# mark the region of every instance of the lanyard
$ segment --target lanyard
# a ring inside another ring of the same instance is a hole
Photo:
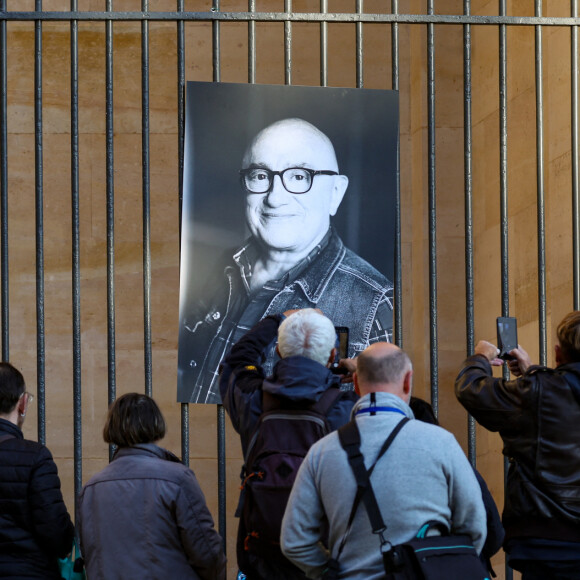
[[[392,412],[396,412],[406,416],[406,414],[401,410],[397,408],[393,407],[381,407],[371,406],[373,407],[364,408],[360,409],[355,412],[355,415],[366,413],[374,413],[380,411]]]

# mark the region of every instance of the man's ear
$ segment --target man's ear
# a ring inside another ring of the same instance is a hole
[[[412,391],[412,379],[413,371],[411,368],[405,375],[403,379],[403,392],[407,400],[407,404],[410,400]]]
[[[565,362],[560,344],[555,344],[554,348],[555,354],[555,358],[556,366],[566,363]]]
[[[275,350],[277,354],[281,359],[282,357],[280,353],[278,344],[276,344],[276,346]]]
[[[348,186],[349,180],[347,176],[343,175],[336,175],[334,179],[330,209],[330,215],[333,216],[335,215],[341,203]]]
[[[354,389],[355,393],[360,397],[361,396],[360,389],[359,385],[358,378],[356,371],[353,373],[353,377]]]
[[[337,353],[338,352],[336,348],[333,348],[331,351],[327,364],[327,368],[331,368],[329,367],[334,363]]]

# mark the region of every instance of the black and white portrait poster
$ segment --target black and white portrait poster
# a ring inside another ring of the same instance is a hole
[[[297,308],[317,307],[337,325],[349,327],[349,357],[353,357],[372,342],[391,340],[393,321],[393,286],[397,172],[398,122],[398,92],[392,91],[338,88],[187,82],[180,285],[178,374],[178,402],[220,403],[219,365],[238,339],[265,316]],[[274,344],[267,346],[264,371],[269,374],[277,357]]]

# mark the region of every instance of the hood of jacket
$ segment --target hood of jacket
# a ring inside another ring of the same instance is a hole
[[[561,374],[565,377],[566,382],[567,382],[576,401],[580,404],[580,363],[568,363],[560,366],[556,368],[556,373]]]
[[[165,460],[177,463],[182,463],[182,461],[175,455],[171,452],[152,443],[146,443],[144,444],[139,444],[129,447],[118,448],[114,455],[113,460],[123,457],[134,456],[154,456],[159,458]]]
[[[262,390],[279,397],[298,403],[303,402],[308,403],[317,401],[323,393],[331,386],[340,386],[340,377],[332,373],[328,368],[313,360],[302,356],[292,356],[280,360],[275,366],[272,376],[264,380]]]

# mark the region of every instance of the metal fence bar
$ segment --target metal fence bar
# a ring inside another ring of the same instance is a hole
[[[144,353],[145,391],[147,395],[152,396],[152,356],[151,333],[151,263],[150,240],[150,118],[149,95],[149,22],[144,21],[141,23],[142,57],[142,171],[143,189],[142,193],[143,205],[143,287],[144,309]],[[148,10],[148,0],[142,0],[142,7],[144,11]]]
[[[182,220],[183,186],[184,150],[185,124],[185,24],[182,20],[177,23],[177,96],[178,130],[178,158],[179,176],[178,176],[179,188],[178,192],[179,198],[179,222],[178,226],[179,230],[180,248],[181,250],[181,226]],[[189,439],[189,404],[181,403],[181,454],[182,460],[185,465],[189,466],[189,454],[190,450]],[[184,11],[184,0],[177,0],[177,7],[179,11]]]
[[[431,402],[436,418],[438,414],[438,340],[437,317],[437,262],[436,253],[437,249],[436,234],[436,161],[435,96],[435,32],[433,23],[428,23],[427,28],[427,58],[428,62],[427,69],[428,80],[427,84],[428,118],[428,209],[429,235],[429,301],[430,323],[430,357],[431,379]],[[433,14],[434,7],[433,0],[428,0],[428,14]]]
[[[465,221],[465,260],[466,282],[466,330],[467,354],[472,355],[474,348],[474,274],[473,239],[473,186],[472,163],[472,88],[471,65],[471,25],[466,23],[463,27],[463,38],[464,64],[463,68],[464,80],[464,189]],[[476,428],[475,421],[472,416],[468,414],[468,456],[472,466],[476,467]],[[471,6],[470,0],[464,0],[464,14],[469,15]]]
[[[395,293],[394,324],[394,332],[396,343],[402,349],[404,344],[402,321],[402,249],[401,213],[400,170],[400,144],[397,143],[396,181],[395,215],[395,261],[394,284]],[[391,23],[391,36],[392,86],[392,90],[399,90],[399,26],[397,22]],[[395,15],[398,11],[398,0],[391,0],[391,10]]]
[[[290,21],[284,21],[284,50],[285,72],[285,85],[292,85],[292,25]],[[290,14],[292,11],[292,0],[284,0],[284,12]]]
[[[48,12],[32,11],[27,12],[5,11],[0,15],[3,19],[14,21],[68,21],[75,19],[86,21],[104,21],[111,17],[117,21],[126,21],[171,22],[180,20],[187,21],[205,21],[209,22],[230,21],[246,22],[251,20],[266,22],[331,22],[335,23],[348,22],[389,23],[396,22],[404,24],[429,24],[460,25],[467,24],[478,25],[541,26],[574,26],[580,23],[580,19],[571,17],[505,16],[472,15],[470,16],[454,15],[369,13],[359,14],[355,13],[259,12],[218,12],[212,10],[211,12],[150,12],[146,11],[132,12],[116,12],[110,17],[107,12],[91,11],[78,12],[78,16],[68,11],[52,11]]]
[[[256,82],[256,21],[249,21],[248,24],[248,82],[252,84]],[[250,12],[255,12],[255,0],[248,0],[248,7]]]
[[[356,23],[356,88],[364,88],[364,58],[363,43],[363,25],[360,21]],[[356,0],[356,10],[357,14],[363,14],[364,10],[363,6],[364,4],[364,0]]]
[[[0,23],[0,189],[0,231],[1,249],[0,260],[1,282],[1,310],[2,318],[1,322],[2,346],[2,361],[9,361],[9,342],[10,338],[9,331],[9,273],[8,232],[8,154],[7,99],[7,22],[3,19]],[[0,11],[6,11],[6,0],[0,0]]]
[[[536,48],[535,55],[536,89],[536,142],[537,164],[537,190],[538,250],[538,282],[539,318],[540,365],[547,365],[547,343],[546,328],[547,324],[546,301],[546,278],[545,231],[545,204],[544,181],[544,156],[543,133],[543,72],[542,49],[542,27],[538,24],[535,29]],[[542,14],[542,0],[536,0],[535,5],[536,16]]]
[[[507,102],[507,32],[506,25],[502,24],[499,28],[499,126],[500,148],[499,154],[500,172],[500,248],[501,308],[503,316],[509,316],[509,249],[508,242],[508,163],[507,159],[508,147]],[[507,478],[509,463],[507,457],[503,460],[504,484],[504,498],[507,488]],[[513,580],[513,572],[506,559],[504,568],[506,580]],[[500,14],[504,15],[506,11],[506,0],[500,0]],[[504,379],[509,378],[509,370],[505,364],[502,371]]]
[[[114,111],[113,100],[114,92],[113,75],[114,69],[113,24],[112,20],[107,20],[105,24],[105,53],[106,84],[105,89],[106,105],[106,223],[107,257],[107,346],[108,368],[108,404],[112,404],[116,398],[116,379],[115,316],[115,294],[114,209]],[[113,459],[114,446],[109,444],[109,461]],[[113,11],[112,0],[107,0],[107,11]]]
[[[320,85],[324,87],[328,85],[328,23],[324,21],[320,23]],[[328,0],[320,0],[320,11],[322,15],[328,12]]]
[[[72,229],[72,298],[73,330],[73,391],[74,441],[74,486],[76,499],[82,488],[82,414],[81,375],[81,298],[80,283],[80,219],[79,186],[79,72],[78,49],[78,22],[73,20],[70,25],[71,37],[71,80],[71,197]],[[78,0],[71,0],[71,9],[75,12],[78,8]]]
[[[573,244],[573,305],[574,310],[580,309],[580,233],[579,212],[580,208],[579,197],[579,163],[578,159],[579,149],[578,97],[578,75],[579,71],[578,62],[578,26],[571,26],[571,115],[572,179],[572,196]],[[571,15],[576,18],[578,14],[578,0],[571,0]]]
[[[38,401],[38,439],[41,444],[46,444],[46,430],[45,379],[45,335],[44,312],[44,243],[43,220],[43,130],[42,107],[42,20],[36,20],[34,25],[35,29],[35,58],[34,73],[35,95],[35,204],[36,230],[36,279],[37,351],[37,379]],[[35,0],[36,12],[42,12],[42,0]]]
[[[227,529],[226,524],[226,468],[225,463],[226,449],[225,426],[226,417],[224,406],[220,403],[217,407],[217,429],[218,483],[218,529],[223,541],[224,551],[226,547]],[[220,82],[221,78],[221,72],[220,27],[220,23],[215,20],[212,25],[213,78],[214,82]],[[220,0],[212,0],[212,6],[215,13],[219,13],[220,7]]]

